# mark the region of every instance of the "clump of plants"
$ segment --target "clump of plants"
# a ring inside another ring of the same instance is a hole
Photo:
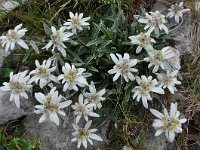
[[[18,109],[20,109],[20,97],[28,98],[28,93],[31,91],[38,103],[35,107],[35,113],[41,116],[38,122],[41,123],[49,119],[58,126],[60,125],[61,116],[68,117],[64,109],[69,106],[73,112],[76,119],[72,124],[74,129],[72,142],[77,142],[78,149],[83,145],[86,149],[89,142],[93,146],[93,140],[103,141],[100,135],[96,135],[97,128],[90,129],[93,121],[100,122],[108,116],[117,124],[117,120],[121,115],[118,106],[122,106],[125,111],[134,110],[138,116],[142,116],[144,112],[148,112],[150,107],[150,112],[158,118],[153,121],[153,126],[156,130],[155,136],[160,136],[163,132],[169,142],[174,141],[177,134],[182,132],[182,124],[187,121],[178,110],[177,103],[171,103],[169,112],[162,103],[162,95],[169,93],[174,94],[181,83],[177,78],[180,70],[180,54],[176,49],[170,46],[169,39],[172,28],[180,23],[180,18],[183,19],[183,13],[190,10],[183,8],[183,3],[173,5],[166,16],[157,11],[133,16],[134,20],[131,23],[121,7],[120,2],[112,5],[112,9],[105,16],[94,22],[91,17],[85,17],[84,13],[70,12],[67,20],[59,20],[59,24],[49,24],[53,22],[43,21],[44,33],[44,38],[36,40],[34,37],[24,38],[28,30],[21,24],[17,25],[14,29],[10,29],[6,34],[0,37],[2,44],[6,51],[13,51],[16,49],[26,49],[27,53],[23,60],[25,62],[28,60],[31,53],[46,54],[45,59],[35,60],[35,66],[28,70],[21,72],[10,72],[10,81],[3,83],[1,90],[11,92],[10,101],[14,101]],[[167,17],[171,18],[175,18],[175,24],[171,25],[167,23]],[[160,108],[161,105],[163,109],[163,114],[153,108]],[[79,126],[80,120],[85,121],[85,127]]]

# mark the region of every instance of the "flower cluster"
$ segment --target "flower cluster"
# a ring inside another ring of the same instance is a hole
[[[11,92],[10,101],[14,100],[17,108],[20,108],[20,97],[28,98],[28,92],[31,92],[32,87],[38,85],[43,92],[34,93],[35,98],[39,104],[35,106],[35,114],[42,114],[38,122],[41,123],[48,119],[58,126],[60,125],[60,116],[66,116],[65,110],[67,107],[72,108],[75,118],[75,124],[72,125],[74,129],[72,142],[78,141],[78,149],[83,145],[87,150],[87,143],[93,144],[93,140],[102,141],[101,137],[95,134],[98,129],[89,129],[92,124],[92,117],[101,117],[95,111],[102,108],[102,102],[106,100],[106,88],[97,89],[93,81],[88,82],[89,79],[86,70],[85,63],[78,63],[60,62],[61,66],[57,65],[58,60],[57,57],[67,57],[68,53],[67,49],[66,42],[70,42],[71,38],[83,30],[83,28],[90,25],[87,21],[91,18],[89,17],[83,18],[83,13],[75,13],[69,12],[69,18],[58,30],[53,25],[50,30],[52,33],[43,49],[52,51],[53,56],[41,62],[35,60],[36,68],[30,72],[27,70],[16,74],[10,73],[10,82],[4,82],[0,90]],[[180,69],[180,55],[178,51],[170,46],[156,47],[156,42],[154,34],[158,37],[163,30],[166,34],[171,33],[167,26],[167,21],[165,16],[158,11],[148,13],[143,17],[138,18],[138,22],[145,25],[144,30],[137,35],[129,35],[129,39],[132,47],[137,46],[137,48],[129,53],[120,54],[119,51],[113,51],[108,53],[108,58],[114,62],[111,69],[105,71],[113,76],[112,82],[123,81],[124,79],[126,85],[130,84],[133,99],[140,103],[140,99],[146,110],[149,106],[148,101],[153,101],[155,94],[164,94],[166,88],[173,94],[177,91],[176,86],[182,83],[177,80],[178,73]],[[170,113],[164,108],[164,115],[153,109],[149,109],[157,118],[153,124],[157,131],[155,137],[164,132],[168,140],[171,142],[175,139],[175,133],[182,133],[182,123],[186,123],[186,119],[180,119],[180,113],[177,109],[177,104],[172,103]],[[28,45],[22,39],[27,31],[27,29],[22,29],[22,23],[13,30],[9,30],[5,36],[1,36],[2,47],[5,47],[5,51],[14,50],[16,44],[25,49],[29,49]],[[189,10],[182,7],[183,3],[172,5],[170,13],[166,16],[172,18],[174,15],[176,23],[179,23],[179,17],[183,18],[183,13]],[[85,127],[80,127],[79,123],[82,118],[85,123]],[[75,96],[79,95],[76,101],[67,99]],[[146,72],[142,72],[140,65],[145,66]],[[84,65],[84,68],[79,66]],[[118,84],[124,82],[118,82]]]
[[[175,137],[175,133],[181,133],[182,131],[182,124],[186,122],[188,120],[184,118],[181,118],[180,120],[180,113],[177,109],[177,103],[171,103],[170,111],[169,113],[165,107],[164,110],[164,114],[161,113],[154,109],[150,109],[151,113],[159,119],[155,119],[153,123],[153,127],[157,130],[155,134],[155,136],[159,136],[161,133],[165,132],[165,135],[167,139],[171,142],[173,141]]]

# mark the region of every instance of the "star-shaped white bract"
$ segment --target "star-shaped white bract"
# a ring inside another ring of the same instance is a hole
[[[167,10],[169,10],[169,14],[168,12],[167,17],[171,18],[174,17],[175,17],[175,21],[178,25],[180,21],[180,18],[183,19],[183,13],[186,12],[190,11],[190,9],[184,9],[183,6],[183,2],[178,3],[180,4],[175,3],[177,4],[172,5],[170,9]]]
[[[101,101],[103,101],[106,99],[102,96],[106,93],[106,90],[104,89],[99,90],[101,91],[97,91],[95,87],[94,82],[91,82],[90,86],[89,84],[89,88],[90,92],[88,92],[84,93],[85,99],[86,97],[85,101],[89,102],[90,104],[94,104],[94,109],[99,108],[99,110],[102,106]]]
[[[94,108],[95,104],[89,104],[89,102],[84,100],[83,96],[81,93],[79,96],[79,101],[75,103],[75,105],[70,106],[74,109],[74,113],[76,116],[76,124],[78,123],[82,116],[83,116],[86,121],[88,121],[89,117],[88,119],[88,116],[95,117],[99,117],[99,115],[98,114],[93,112],[93,106]]]
[[[78,13],[73,14],[72,12],[69,12],[70,19],[66,20],[68,21],[63,24],[68,27],[66,28],[70,30],[71,29],[72,29],[72,33],[76,33],[78,28],[78,30],[83,30],[83,27],[91,25],[87,22],[85,21],[87,21],[91,18],[89,17],[83,18],[83,13],[78,14]]]
[[[178,70],[176,70],[170,73],[167,69],[167,73],[166,74],[162,74],[156,73],[157,75],[158,80],[159,78],[159,83],[163,86],[164,90],[166,88],[168,88],[171,93],[174,94],[175,90],[176,92],[177,90],[175,86],[176,84],[179,85],[181,84],[181,82],[177,80],[176,75],[177,77]]]
[[[137,60],[135,59],[130,59],[130,57],[128,53],[125,53],[123,58],[120,54],[118,54],[114,55],[116,54],[111,53],[110,55],[112,59],[115,64],[115,65],[112,69],[107,72],[110,74],[115,74],[115,76],[113,78],[113,82],[117,80],[121,75],[125,80],[127,82],[128,82],[130,78],[131,81],[135,80],[135,78],[133,74],[131,73],[134,72],[138,72],[138,70],[134,68],[133,67],[137,64]]]
[[[150,12],[150,16],[147,12],[145,17],[138,20],[138,22],[146,24],[147,25],[143,28],[146,30],[148,29],[148,33],[151,34],[154,30],[155,34],[159,35],[159,30],[164,30],[166,34],[167,33],[168,34],[169,33],[168,29],[165,25],[166,22],[165,17],[165,16],[158,11],[154,12]]]
[[[52,33],[51,38],[51,40],[49,42],[44,48],[48,49],[47,50],[53,45],[52,52],[56,51],[55,50],[56,47],[58,51],[62,53],[61,54],[65,57],[66,57],[66,53],[65,48],[67,48],[64,44],[64,42],[68,41],[70,36],[71,36],[74,34],[72,33],[64,31],[66,30],[66,27],[62,26],[59,30],[55,30],[57,29],[53,26],[51,28]]]
[[[16,44],[17,44],[21,47],[25,49],[29,49],[28,45],[24,42],[25,41],[21,39],[23,38],[25,34],[28,30],[25,28],[22,29],[22,24],[20,24],[18,25],[13,29],[15,30],[12,30],[10,29],[5,36],[1,36],[0,38],[2,45],[2,47],[5,47],[5,51],[13,50],[14,49]]]
[[[154,49],[152,45],[150,44],[152,43],[156,43],[156,42],[153,38],[152,39],[148,33],[140,33],[139,35],[135,36],[130,36],[129,39],[130,39],[132,44],[137,45],[139,46],[137,47],[136,52],[137,54],[141,52],[142,49],[145,49],[147,51],[153,51]]]
[[[45,86],[50,82],[52,81],[57,82],[58,82],[56,77],[53,74],[52,76],[53,71],[57,68],[55,67],[50,68],[51,64],[52,64],[52,60],[50,59],[46,60],[45,59],[41,65],[40,64],[38,60],[37,61],[36,59],[35,64],[37,68],[29,73],[31,74],[29,75],[33,75],[29,81],[31,83],[35,82],[37,85],[39,81],[39,85],[41,89]]]
[[[20,97],[24,97],[24,98],[28,99],[28,96],[26,92],[27,92],[28,90],[29,92],[32,87],[32,85],[28,83],[28,81],[30,78],[30,76],[26,74],[29,72],[27,70],[23,72],[19,72],[18,74],[13,74],[13,72],[10,73],[10,81],[8,82],[4,82],[2,87],[0,89],[3,91],[11,92],[10,101],[13,101],[14,99],[17,108],[20,108]]]
[[[164,71],[166,68],[167,60],[173,57],[174,57],[175,53],[172,52],[169,48],[170,47],[165,47],[161,50],[154,50],[153,52],[149,51],[148,53],[149,57],[143,59],[146,60],[144,61],[150,62],[148,66],[149,69],[150,67],[154,66],[153,71],[151,72],[156,73],[158,70],[160,66]]]
[[[155,119],[153,123],[153,127],[157,130],[155,134],[155,136],[159,136],[161,133],[165,132],[165,135],[169,142],[173,142],[175,137],[175,133],[181,133],[182,131],[182,124],[186,122],[188,120],[184,118],[180,119],[180,113],[177,109],[177,103],[171,103],[170,112],[169,114],[166,108],[164,108],[164,114],[161,113],[154,109],[150,109],[151,113],[159,119]]]
[[[146,108],[148,108],[148,105],[147,100],[151,101],[152,99],[151,95],[149,94],[152,92],[160,94],[164,94],[164,91],[159,84],[157,80],[152,78],[152,76],[147,77],[143,75],[142,74],[141,78],[137,76],[136,75],[136,80],[138,84],[139,85],[135,87],[132,91],[134,93],[133,98],[134,100],[136,97],[137,102],[139,102],[141,98],[142,100],[143,106]]]
[[[92,145],[93,145],[93,141],[91,140],[103,141],[102,138],[94,133],[95,132],[98,130],[94,128],[95,129],[89,129],[92,123],[91,119],[90,121],[87,122],[84,128],[80,128],[77,124],[72,124],[75,131],[75,132],[71,134],[75,137],[70,141],[73,142],[77,141],[78,143],[77,148],[79,149],[83,143],[84,148],[87,149],[87,142],[88,142]]]
[[[50,92],[46,95],[45,95],[42,93],[35,93],[35,97],[37,100],[41,105],[36,105],[35,108],[37,110],[33,111],[37,114],[44,114],[40,117],[39,122],[40,123],[42,123],[48,116],[52,122],[54,122],[58,127],[59,125],[59,121],[60,123],[57,113],[63,116],[66,116],[65,112],[61,109],[68,107],[72,102],[71,100],[67,100],[61,95],[59,95],[58,90],[57,92],[56,87],[55,87],[50,90]],[[61,101],[64,100],[63,102]]]
[[[88,85],[88,84],[85,77],[84,78],[84,73],[86,69],[82,68],[75,68],[75,66],[73,65],[70,66],[70,64],[66,63],[65,64],[62,68],[62,72],[64,73],[58,76],[58,80],[62,80],[62,84],[64,84],[63,91],[69,90],[73,90],[78,91],[78,89],[77,84],[80,87],[84,87]]]

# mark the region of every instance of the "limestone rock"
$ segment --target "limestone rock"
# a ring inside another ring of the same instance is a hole
[[[176,44],[175,48],[178,49],[181,54],[184,54],[186,52],[191,52],[192,50],[192,44],[190,38],[190,33],[192,22],[192,16],[191,12],[185,12],[183,16],[183,20],[178,26],[171,30],[170,31],[173,38],[176,43]],[[159,10],[157,11],[159,11],[165,15],[168,13],[168,7],[162,1],[156,0],[158,1],[154,4],[153,11]],[[178,3],[181,1],[177,0],[176,0],[172,2],[174,3]],[[168,19],[169,21],[174,23],[174,18],[172,19]]]
[[[0,124],[6,123],[7,122],[11,120],[17,119],[21,117],[26,115],[31,114],[33,113],[33,109],[34,107],[32,102],[29,98],[28,100],[23,98],[21,98],[20,103],[20,109],[17,108],[14,102],[14,101],[9,102],[10,96],[10,92],[6,92],[0,91]]]
[[[19,3],[15,1],[10,0],[7,0],[2,2],[1,1],[0,8],[1,9],[10,11],[8,10],[12,10],[19,6]]]
[[[27,138],[36,137],[40,141],[41,145],[40,145],[43,150],[77,150],[77,142],[71,143],[71,139],[73,138],[72,133],[74,130],[72,126],[73,121],[74,123],[74,118],[73,114],[69,112],[65,114],[69,117],[68,119],[64,118],[59,117],[61,122],[59,127],[57,127],[54,123],[49,120],[46,120],[42,123],[38,123],[39,119],[42,115],[35,115],[37,114],[30,115],[25,118],[24,124],[26,131],[27,129],[27,133],[25,136],[29,137]],[[87,150],[99,150],[103,147],[105,146],[105,142],[98,142],[94,140],[93,141],[94,143],[92,147],[88,142],[88,146]],[[84,127],[85,123],[85,122],[80,121],[82,122],[79,123],[80,127]],[[84,150],[83,145],[82,145],[80,149],[80,150]],[[101,136],[102,138],[102,135],[98,133],[95,133]],[[91,126],[91,128],[95,128],[95,126]],[[100,131],[99,127],[97,131]],[[61,120],[65,120],[64,122]]]
[[[169,144],[165,136],[164,135],[164,134],[159,135],[161,136],[155,137],[155,130],[154,128],[150,128],[147,134],[147,135],[146,139],[145,144],[148,150],[174,150],[174,146],[173,142],[172,144]]]

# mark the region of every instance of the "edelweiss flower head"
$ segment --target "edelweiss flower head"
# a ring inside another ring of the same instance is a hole
[[[159,35],[159,30],[164,30],[167,34],[169,33],[168,29],[164,24],[166,23],[165,16],[163,15],[158,11],[154,12],[150,12],[150,16],[147,12],[145,18],[142,18],[138,20],[138,22],[146,24],[147,25],[143,28],[146,30],[149,29],[148,32],[149,34],[153,32],[154,30],[155,34]]]
[[[78,89],[77,85],[81,87],[85,87],[87,84],[88,86],[88,84],[85,78],[83,73],[84,73],[86,69],[82,68],[75,68],[75,66],[73,65],[70,66],[70,64],[66,63],[65,64],[62,68],[62,70],[64,74],[62,74],[58,76],[58,80],[62,80],[62,84],[64,84],[63,91],[66,91],[68,88],[68,90],[72,90],[72,89],[76,91],[78,91]]]
[[[180,20],[179,19],[179,18],[183,19],[183,13],[191,10],[189,9],[184,9],[183,6],[183,2],[178,3],[180,4],[175,3],[177,4],[172,5],[170,9],[167,10],[171,11],[167,14],[167,18],[168,16],[170,18],[175,17],[175,21],[178,25]]]
[[[150,94],[150,92],[154,92],[160,94],[164,94],[164,90],[161,87],[156,79],[152,79],[152,76],[147,77],[143,75],[142,74],[141,78],[137,76],[136,75],[136,80],[139,86],[137,86],[131,91],[134,92],[133,98],[134,100],[137,96],[137,102],[139,102],[141,98],[142,100],[143,106],[146,108],[148,108],[148,105],[147,100],[152,100],[152,98]]]
[[[89,129],[92,123],[91,119],[90,121],[87,122],[84,128],[79,128],[77,124],[72,124],[74,129],[75,129],[75,132],[71,134],[75,137],[70,141],[73,142],[78,141],[77,149],[78,147],[79,149],[82,143],[85,148],[86,150],[87,148],[87,142],[89,142],[92,146],[93,144],[92,138],[93,140],[102,141],[103,141],[102,138],[94,133],[95,131],[96,133],[97,129]]]
[[[28,30],[25,28],[21,29],[22,25],[23,24],[21,24],[17,25],[14,29],[15,30],[12,30],[10,29],[5,36],[1,36],[0,39],[2,43],[2,47],[5,47],[5,51],[12,50],[14,49],[16,44],[17,44],[23,48],[25,49],[29,49],[29,47],[27,45],[21,38],[24,37],[25,34]]]
[[[59,51],[60,51],[63,56],[66,57],[66,53],[65,48],[67,48],[64,44],[63,42],[65,42],[69,40],[69,37],[73,35],[73,33],[67,32],[65,32],[66,28],[67,27],[62,26],[59,30],[55,30],[57,29],[53,26],[51,28],[53,34],[51,36],[51,40],[49,42],[44,48],[48,49],[47,50],[53,45],[52,53],[53,51],[54,53],[56,47],[58,50]]]
[[[170,73],[168,70],[167,73],[168,74],[158,74],[157,72],[157,77],[159,80],[159,84],[160,82],[163,87],[164,88],[168,88],[171,93],[174,94],[175,90],[176,92],[177,90],[175,86],[176,84],[180,85],[181,83],[181,82],[177,80],[176,75],[177,77],[178,70],[176,70]]]
[[[65,98],[61,95],[58,95],[58,90],[57,92],[56,87],[55,87],[51,89],[50,94],[49,92],[46,96],[42,93],[35,93],[35,97],[40,104],[41,102],[41,105],[37,105],[35,106],[36,110],[34,111],[37,115],[38,114],[42,113],[43,114],[39,120],[39,123],[41,123],[49,116],[51,121],[54,122],[58,127],[59,125],[59,119],[57,113],[63,116],[66,116],[65,112],[61,110],[64,108],[69,106],[72,102],[71,100],[66,100],[68,101],[60,102]]]
[[[158,70],[160,66],[164,71],[166,68],[166,63],[167,63],[166,61],[171,58],[175,55],[169,48],[170,47],[165,47],[161,50],[154,50],[153,52],[149,51],[148,53],[149,57],[143,59],[146,60],[144,61],[150,62],[148,66],[149,69],[150,67],[154,66],[153,71],[153,73],[156,73]]]
[[[136,53],[140,53],[143,48],[147,51],[151,51],[154,50],[152,45],[150,44],[152,43],[156,43],[156,42],[153,38],[152,39],[148,33],[140,33],[139,35],[135,36],[130,36],[129,39],[130,39],[132,44],[134,44],[138,45],[137,50],[136,48]]]
[[[75,110],[74,113],[76,116],[77,114],[76,120],[76,124],[78,123],[82,116],[84,116],[84,118],[87,122],[88,120],[88,116],[97,117],[99,117],[99,115],[93,112],[93,106],[94,108],[95,104],[90,104],[86,101],[84,99],[82,94],[80,94],[79,97],[79,102],[76,102],[75,105],[70,106]]]
[[[41,89],[45,86],[51,81],[57,82],[57,78],[53,75],[52,76],[52,72],[57,68],[55,67],[50,68],[52,62],[51,59],[47,59],[49,60],[44,60],[41,66],[38,60],[35,61],[35,63],[37,68],[29,73],[31,74],[29,75],[33,75],[34,76],[30,79],[29,83],[30,81],[30,83],[35,82],[37,85],[39,80],[39,85]]]
[[[102,107],[101,102],[102,101],[106,100],[104,99],[106,98],[102,97],[106,92],[106,91],[107,90],[103,89],[97,92],[96,88],[95,87],[94,82],[91,82],[91,84],[89,86],[90,93],[87,93],[89,92],[84,93],[85,99],[86,97],[85,101],[89,102],[90,104],[94,104],[94,108],[95,110],[97,106],[99,109]]]
[[[138,70],[134,68],[133,67],[137,64],[137,60],[135,59],[130,59],[130,57],[128,53],[125,53],[123,59],[122,56],[119,54],[116,54],[116,55],[112,53],[111,55],[110,53],[110,55],[112,59],[115,64],[115,65],[112,69],[107,72],[110,74],[115,74],[114,79],[113,77],[113,82],[117,80],[120,77],[118,76],[122,76],[125,80],[127,82],[128,82],[130,78],[131,81],[135,80],[135,78],[133,74],[131,73],[134,72],[138,72]],[[115,56],[117,55],[117,57]]]
[[[29,91],[32,87],[32,85],[28,84],[28,80],[30,79],[30,75],[26,76],[28,71],[27,70],[23,72],[19,72],[18,74],[14,74],[14,76],[12,71],[10,74],[10,81],[9,83],[5,82],[3,84],[4,86],[0,88],[0,89],[4,91],[11,92],[10,101],[13,101],[14,99],[17,108],[20,108],[20,96],[25,98],[28,99],[28,95],[27,95],[26,91]]]
[[[159,136],[161,133],[165,132],[165,135],[167,139],[171,142],[173,141],[175,137],[175,133],[181,133],[182,131],[182,124],[186,122],[188,120],[184,118],[180,119],[180,113],[177,109],[177,103],[171,103],[170,114],[168,114],[168,112],[166,108],[164,108],[164,114],[161,113],[154,109],[150,109],[151,113],[159,119],[155,119],[153,123],[153,127],[157,130],[155,134],[155,136]]]
[[[77,14],[79,13],[75,13],[75,15],[71,12],[69,12],[69,15],[71,19],[68,19],[67,22],[66,22],[63,24],[67,26],[67,29],[72,29],[72,33],[76,33],[77,28],[79,30],[83,30],[84,25],[85,26],[89,26],[90,24],[87,22],[85,21],[87,21],[91,18],[89,17],[83,18],[83,13]]]

